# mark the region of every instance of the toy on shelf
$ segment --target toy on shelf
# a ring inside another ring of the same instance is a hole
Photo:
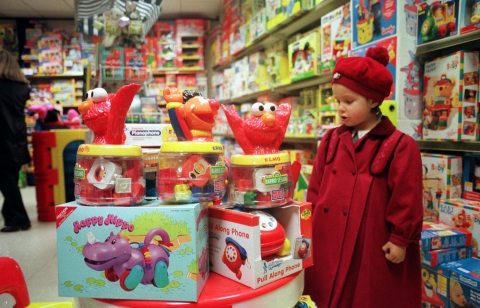
[[[169,283],[169,279],[167,271],[169,263],[169,258],[170,254],[164,246],[171,246],[170,238],[168,234],[164,229],[157,228],[150,231],[145,238],[144,243],[138,244],[138,247],[133,247],[127,235],[121,233],[115,234],[111,231],[108,238],[104,241],[98,241],[90,231],[87,235],[87,242],[83,247],[82,252],[86,265],[91,268],[98,271],[104,271],[106,279],[113,282],[118,281],[122,289],[126,291],[133,291],[140,283],[145,285],[150,284],[157,288],[161,288],[166,287]],[[155,236],[161,236],[161,241],[155,244],[151,243]]]
[[[223,152],[223,147],[220,143],[212,142],[212,129],[215,125],[214,119],[221,105],[215,100],[206,98],[196,91],[190,90],[180,91],[176,88],[166,87],[163,92],[172,127],[179,141],[166,142],[162,145],[157,178],[157,194],[161,200],[176,203],[183,203],[203,201],[211,201],[218,205],[225,194],[226,186],[225,181],[227,175]]]
[[[95,136],[92,144],[123,144],[125,140],[124,130],[126,115],[135,95],[141,87],[139,84],[130,84],[121,87],[116,94],[108,94],[103,88],[96,88],[87,92],[86,99],[78,108],[85,125],[92,130]]]
[[[300,170],[300,164],[295,161],[293,169],[288,153],[278,151],[279,147],[283,140],[290,116],[291,106],[287,104],[276,105],[271,103],[256,103],[252,107],[252,116],[244,120],[239,117],[233,105],[229,108],[222,105],[229,124],[238,143],[246,155],[232,155],[230,160],[231,166],[231,179],[228,190],[228,200],[231,206],[242,206],[252,208],[260,208],[284,205],[292,200],[294,186]]]
[[[109,94],[101,87],[87,92],[87,99],[78,107],[85,125],[93,131],[94,139],[91,144],[81,144],[77,151],[77,158],[74,175],[75,189],[75,199],[80,203],[86,205],[104,205],[127,206],[140,203],[145,199],[145,181],[143,174],[142,150],[139,146],[123,145],[126,138],[124,131],[126,115],[128,110],[135,95],[140,88],[139,84],[130,84],[122,87],[114,94]]]
[[[458,1],[456,0],[444,1],[446,2],[434,1],[435,2],[429,1],[422,3],[418,6],[418,23],[419,29],[418,33],[417,44],[421,44],[451,36],[456,35],[457,31]]]

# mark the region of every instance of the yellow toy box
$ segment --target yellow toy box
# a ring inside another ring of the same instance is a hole
[[[290,74],[291,80],[293,82],[309,78],[320,74],[318,56],[320,52],[320,35],[317,29],[304,34],[302,37],[288,45],[288,55]]]

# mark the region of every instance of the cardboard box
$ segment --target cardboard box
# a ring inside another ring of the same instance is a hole
[[[464,1],[461,1],[460,5],[461,5],[459,17],[460,19],[460,34],[468,33],[474,31],[480,30],[480,1],[476,0],[468,0]]]
[[[125,133],[126,137],[125,144],[128,145],[135,145],[149,147],[161,147],[164,141],[176,141],[177,138],[170,124],[155,124],[133,123],[127,123]]]
[[[100,51],[101,55],[101,70],[102,78],[106,80],[125,80],[124,59],[124,47],[115,47],[107,48],[102,46]]]
[[[450,300],[449,295],[449,271],[447,267],[443,264],[439,266],[432,267],[422,264],[422,294],[422,307],[440,307],[445,308],[449,307]]]
[[[305,34],[296,41],[288,45],[288,55],[290,71],[290,75],[292,82],[293,82],[309,78],[320,74],[320,65],[318,57],[320,53],[320,34],[316,29]]]
[[[290,247],[283,246],[282,251],[287,254],[280,256],[273,254],[262,257],[262,253],[271,248],[274,242],[278,244],[278,238],[271,235],[274,231],[264,231],[260,232],[260,217],[255,215],[228,209],[214,208],[209,208],[209,234],[211,270],[221,275],[253,288],[257,288],[304,269],[313,264],[312,253],[313,249],[311,239],[312,232],[311,203],[303,202],[295,202],[286,206],[270,209],[270,212],[284,228],[286,237],[290,243]],[[263,232],[267,241],[261,243],[261,236]],[[277,231],[280,227],[273,225]]]
[[[151,201],[137,207],[96,207],[80,206],[73,202],[56,206],[57,245],[58,249],[58,287],[60,296],[99,298],[160,300],[196,302],[209,276],[208,250],[207,207],[198,203],[178,205],[159,205],[159,201]]]
[[[477,257],[479,254],[480,232],[480,202],[462,199],[458,199],[443,200],[440,202],[439,209],[439,218],[440,222],[457,227],[472,233],[472,256]]]
[[[332,72],[338,58],[347,57],[349,56],[349,52],[351,48],[352,34],[352,29],[350,2],[321,17],[321,28],[320,32],[322,45],[321,56],[321,73],[327,73]]]
[[[472,242],[472,233],[467,230],[458,228],[444,223],[440,223],[424,222],[421,235],[421,248],[422,252],[427,252],[433,250],[443,249],[448,248],[460,248],[464,247],[471,246]]]
[[[437,221],[439,213],[438,208],[441,199],[459,198],[462,194],[462,188],[461,184],[462,174],[462,157],[458,156],[429,154],[423,153],[421,154],[423,169],[423,196],[424,218],[425,221]]]
[[[435,59],[425,63],[424,74],[424,98],[425,106],[423,112],[423,140],[476,141],[476,117],[478,112],[478,108],[476,98],[479,90],[478,79],[479,51],[459,51],[450,55]]]
[[[421,262],[426,265],[433,266],[438,266],[439,264],[446,263],[463,259],[470,258],[472,257],[472,246],[456,248],[433,250],[426,252],[422,251],[421,256]]]
[[[384,1],[376,0],[372,1],[356,0],[352,0],[351,4],[353,21],[352,27],[353,33],[352,44],[352,48],[369,43],[371,43],[397,34],[397,5],[398,1]]]
[[[147,67],[146,60],[147,48],[145,47],[140,49],[134,48],[124,48],[125,58],[125,80],[147,80]]]
[[[480,275],[478,274],[480,267],[480,260],[473,258],[469,259],[461,260],[449,263],[447,265],[449,269],[450,277],[450,284],[449,288],[451,301],[450,307],[480,307]]]
[[[463,164],[464,168],[463,173],[463,192],[464,190],[463,197],[469,200],[480,201],[480,154],[470,153],[465,153],[463,159]]]
[[[458,22],[459,0],[445,0],[441,1],[433,0],[423,0],[417,6],[418,21],[417,26],[417,45],[419,45],[448,37],[454,36],[458,34]]]

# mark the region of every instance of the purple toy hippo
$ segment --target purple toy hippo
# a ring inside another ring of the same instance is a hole
[[[169,246],[171,245],[169,236],[167,232],[159,227],[151,230],[145,237],[144,243],[138,243],[138,247],[132,247],[131,243],[127,240],[125,235],[111,232],[109,237],[103,242],[97,242],[91,233],[88,234],[88,240],[82,251],[86,265],[91,268],[98,271],[105,271],[105,276],[108,280],[113,282],[119,280],[122,288],[127,291],[131,291],[135,289],[139,283],[146,284],[152,284],[157,287],[162,288],[169,284],[169,280],[167,271],[169,263],[169,253],[164,247],[150,243],[155,236],[160,236],[162,241],[158,244]]]

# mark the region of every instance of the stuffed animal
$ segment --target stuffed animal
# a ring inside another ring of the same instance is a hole
[[[104,26],[103,25],[104,31],[104,35],[102,43],[104,47],[110,47],[114,45],[121,33],[121,28],[117,22],[122,16],[124,16],[123,12],[119,9],[114,7],[110,10],[105,11],[103,16]]]

